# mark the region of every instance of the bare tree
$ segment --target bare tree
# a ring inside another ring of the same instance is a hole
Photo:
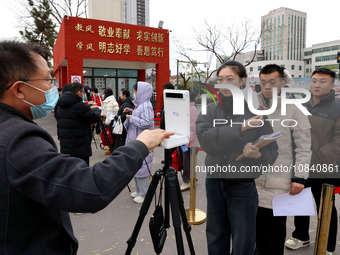
[[[179,73],[179,74],[183,80],[184,89],[187,90],[187,85],[191,77],[186,78],[186,73]]]
[[[57,28],[61,25],[63,17],[66,16],[83,17],[87,18],[87,14],[88,0],[47,0],[52,11],[51,15],[55,20],[56,25],[57,23]],[[21,19],[24,24],[25,24],[24,27],[32,27],[32,24],[29,13],[29,7],[27,3],[27,0],[21,0],[20,2],[23,7],[27,10],[27,14],[21,15]],[[42,4],[44,0],[34,0],[35,5],[37,6],[42,5]]]
[[[196,34],[196,38],[195,38],[198,44],[198,45],[202,48],[198,49],[189,48],[190,51],[204,51],[211,52],[217,59],[220,63],[223,63],[226,55],[225,49],[228,47],[224,47],[225,37],[222,32],[221,29],[214,25],[214,26],[210,25],[207,21],[205,21],[205,25],[206,25],[205,29],[202,29],[203,32],[195,32]]]
[[[192,68],[194,72],[193,71],[192,75],[196,74],[199,81],[200,81],[203,79],[205,79],[205,83],[208,78],[210,64],[211,60],[204,63],[198,63],[188,52],[188,51],[181,42],[175,39],[173,41],[177,50],[177,52],[186,60],[180,60],[180,62],[187,63],[189,63]],[[198,66],[198,64],[204,64],[204,66],[208,68],[207,69],[206,76],[204,71],[203,73]],[[181,75],[184,81],[184,85],[186,88],[186,85],[189,80],[189,78],[186,82],[185,79],[183,75]]]
[[[241,53],[251,49],[254,52],[250,61],[246,65],[246,66],[252,63],[256,56],[259,45],[261,41],[261,36],[263,32],[263,23],[260,29],[254,29],[249,20],[244,20],[241,25],[232,24],[231,26],[227,27],[219,24],[218,26],[214,25],[211,25],[205,20],[205,28],[200,28],[200,30],[195,32],[196,35],[195,40],[198,46],[192,47],[185,47],[184,44],[179,41],[175,41],[175,45],[179,54],[194,65],[194,61],[192,55],[194,53],[201,52],[205,52],[209,53],[216,58],[219,63],[222,63],[228,60],[234,60]],[[206,82],[216,70],[209,72],[209,68],[212,60],[212,56],[205,65],[208,66],[206,78],[204,82]],[[198,70],[194,68],[196,73],[200,77]]]
[[[257,50],[259,45],[261,41],[261,36],[263,32],[262,25],[260,31],[253,28],[249,20],[244,20],[238,27],[235,23],[228,27],[220,26],[218,27],[209,25],[206,21],[206,29],[200,30],[201,32],[196,32],[196,39],[198,43],[203,49],[201,49],[205,51],[212,52],[220,63],[222,63],[227,60],[235,60],[236,56],[246,50],[252,49],[254,53],[251,61],[246,64],[246,66],[252,63],[256,56]],[[229,50],[230,54],[227,54],[225,50]]]
[[[179,62],[190,63],[191,65],[194,69],[198,76],[199,81],[201,79],[200,74],[200,73],[197,68],[197,61],[194,60],[189,54],[187,50],[181,42],[175,39],[174,38],[174,43],[177,49],[177,52],[186,60],[182,60]],[[183,78],[182,74],[181,77]]]
[[[48,0],[53,10],[52,15],[57,21],[60,25],[61,25],[63,17],[66,15],[67,16],[82,17],[86,17],[87,19],[87,12],[88,0]],[[36,0],[39,1],[43,1],[41,0]]]

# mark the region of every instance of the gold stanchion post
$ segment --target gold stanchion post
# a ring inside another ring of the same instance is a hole
[[[331,216],[334,197],[334,186],[329,184],[323,184],[322,189],[320,205],[318,219],[318,225],[316,235],[315,247],[314,251],[314,255],[321,255],[326,254],[328,241],[329,232]]]
[[[203,210],[197,209],[196,208],[196,171],[195,171],[197,160],[197,154],[198,148],[196,147],[191,147],[190,150],[190,205],[188,209],[186,209],[186,213],[189,224],[196,225],[204,223],[206,219],[206,214]]]

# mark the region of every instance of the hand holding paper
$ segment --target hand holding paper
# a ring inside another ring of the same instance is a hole
[[[251,143],[247,143],[244,147],[243,152],[244,156],[248,158],[253,158],[255,159],[261,157],[261,153],[259,152],[259,148],[254,145]]]
[[[258,148],[260,149],[266,146],[271,143],[277,139],[281,136],[281,131],[279,131],[270,134],[261,136],[261,137],[254,142],[254,145]],[[237,157],[236,160],[237,161],[242,160],[245,156],[243,152],[242,154]]]
[[[313,198],[311,188],[305,188],[302,192],[296,195],[291,195],[288,193],[274,197],[272,202],[273,212],[274,216],[315,216],[315,211],[313,202]]]

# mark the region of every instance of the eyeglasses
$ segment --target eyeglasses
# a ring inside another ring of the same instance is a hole
[[[48,78],[44,79],[33,79],[27,80],[23,79],[18,81],[21,81],[25,82],[32,81],[38,81],[40,80],[49,81],[49,85],[52,86],[56,86],[56,83],[55,78],[51,78],[47,79]],[[7,90],[16,82],[18,82],[16,81],[14,82],[4,89]]]

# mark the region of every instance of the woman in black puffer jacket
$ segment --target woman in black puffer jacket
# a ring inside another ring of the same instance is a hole
[[[275,142],[259,150],[253,144],[261,135],[273,133],[269,122],[264,120],[262,116],[255,116],[250,111],[246,102],[244,100],[244,115],[234,115],[233,98],[231,91],[225,88],[221,88],[219,94],[222,102],[217,104],[209,104],[205,115],[200,114],[196,122],[197,137],[202,148],[206,153],[205,171],[214,169],[221,172],[207,173],[206,184],[207,208],[207,219],[206,232],[209,255],[231,254],[230,243],[232,239],[232,254],[243,255],[253,254],[255,245],[256,217],[258,198],[254,178],[258,177],[260,173],[244,173],[242,168],[246,166],[253,166],[258,167],[262,164],[272,164],[277,156],[277,146]],[[235,61],[229,61],[220,66],[217,71],[218,83],[232,85],[240,88],[244,87],[247,76],[245,66]],[[243,160],[236,161],[237,157],[242,153],[246,156]],[[214,122],[227,123],[214,126]],[[251,118],[254,120],[249,125],[247,121]]]

